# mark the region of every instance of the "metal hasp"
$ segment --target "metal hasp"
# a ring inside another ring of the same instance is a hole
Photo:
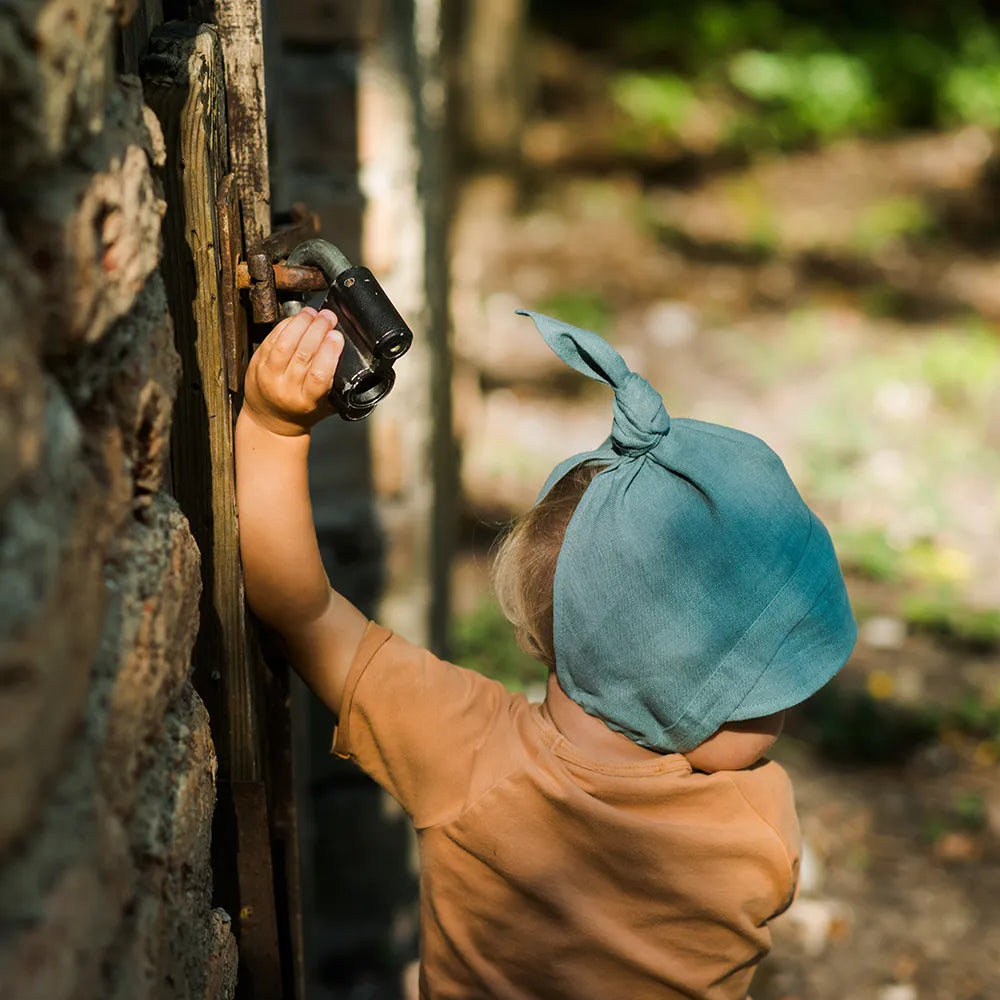
[[[273,324],[281,317],[277,293],[276,277],[273,264],[283,258],[287,252],[319,231],[319,217],[302,203],[295,203],[288,215],[287,220],[260,242],[248,249],[245,265],[247,274],[250,300],[254,322],[262,324]]]
[[[359,420],[369,415],[377,404],[391,389],[396,379],[392,364],[408,350],[412,342],[412,333],[369,269],[353,265],[337,247],[325,240],[316,238],[300,243],[288,256],[286,264],[291,267],[312,266],[321,270],[330,286],[322,307],[332,310],[338,317],[338,325],[344,336],[344,349],[337,367],[329,400],[344,420]]]

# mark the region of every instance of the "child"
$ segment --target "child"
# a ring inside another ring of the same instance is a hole
[[[523,645],[551,668],[545,701],[536,706],[480,675],[441,661],[365,618],[329,586],[320,561],[307,493],[308,428],[332,411],[325,399],[342,344],[333,315],[307,310],[275,327],[250,363],[236,435],[238,495],[247,596],[257,614],[282,634],[295,668],[338,718],[333,751],[354,760],[401,803],[417,827],[421,853],[421,997],[436,1000],[646,1000],[744,1000],[755,967],[771,946],[767,921],[790,905],[796,884],[800,841],[790,785],[779,765],[761,758],[779,732],[783,710],[811,695],[841,667],[857,633],[829,536],[798,495],[777,456],[756,438],[724,427],[668,417],[659,395],[598,336],[531,313],[544,338],[568,365],[615,388],[611,437],[593,452],[572,457],[555,469],[534,508],[515,526],[500,552],[495,575],[500,599]]]

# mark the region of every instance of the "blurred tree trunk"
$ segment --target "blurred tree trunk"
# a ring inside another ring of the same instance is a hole
[[[491,164],[510,164],[517,159],[523,130],[530,87],[530,57],[526,50],[527,0],[479,0],[465,10],[458,75],[460,87],[459,125],[463,144],[475,160]]]

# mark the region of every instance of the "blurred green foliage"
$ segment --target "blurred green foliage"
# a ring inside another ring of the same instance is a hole
[[[692,85],[673,73],[656,73],[624,72],[617,75],[612,82],[612,98],[637,127],[659,129],[669,134],[675,134],[681,130],[696,101],[695,93]]]
[[[863,59],[837,51],[783,52],[748,49],[734,56],[727,66],[729,80],[738,92],[756,102],[752,113],[735,114],[729,133],[739,144],[751,147],[776,145],[782,148],[799,144],[814,137],[822,141],[847,133],[871,132],[880,124],[885,111],[877,96],[872,76]]]
[[[513,691],[523,691],[532,686],[545,683],[548,672],[546,666],[526,654],[517,643],[513,628],[503,615],[495,600],[491,596],[482,598],[472,611],[457,618],[453,625],[451,640],[451,655],[454,662],[500,681]]]
[[[725,104],[724,142],[751,152],[786,149],[850,134],[884,134],[903,129],[975,124],[1000,128],[1000,25],[977,3],[966,0],[946,5],[847,2],[826,5],[804,0],[750,0],[711,0],[694,4],[666,4],[653,0],[621,0],[610,19],[605,5],[588,0],[576,3],[572,19],[556,0],[535,0],[532,11],[541,24],[582,46],[602,49],[622,71],[612,79],[612,97],[627,119],[654,133],[679,136],[687,116],[704,98]]]
[[[955,588],[942,586],[929,593],[917,591],[904,594],[901,599],[901,612],[905,620],[913,627],[940,635],[974,649],[991,650],[1000,646],[1000,610],[988,608],[977,608],[967,605]],[[1000,735],[1000,719],[998,719],[997,735]]]
[[[896,583],[902,579],[902,553],[889,540],[884,528],[872,526],[835,526],[833,535],[840,562],[854,572],[877,582]]]
[[[925,817],[921,829],[921,838],[930,844],[934,844],[951,831],[959,831],[970,834],[975,834],[987,829],[989,820],[988,806],[984,797],[976,791],[961,791],[956,793],[949,807],[932,812]]]
[[[904,340],[884,342],[878,350],[865,351],[817,385],[815,398],[801,425],[806,484],[809,493],[835,502],[842,497],[869,494],[879,487],[879,475],[890,476],[906,514],[918,512],[931,529],[940,526],[948,513],[946,493],[950,480],[970,472],[1000,474],[1000,456],[983,441],[982,429],[989,421],[995,387],[1000,383],[1000,340],[991,326],[975,319]],[[892,472],[891,462],[901,462],[899,474]]]
[[[983,796],[974,792],[965,792],[958,795],[953,805],[953,816],[957,826],[962,829],[974,832],[984,829],[987,825],[988,819],[988,811],[986,802]]]
[[[868,316],[875,319],[900,316],[905,313],[907,298],[905,294],[891,284],[879,282],[875,282],[862,289],[859,296],[860,302]]]
[[[867,207],[856,224],[854,238],[856,248],[863,254],[872,254],[902,240],[916,240],[932,235],[936,224],[935,216],[925,202],[915,197],[900,196],[877,201]]]
[[[869,527],[836,527],[833,533],[840,562],[855,573],[880,583],[899,584],[906,588],[899,594],[898,613],[911,629],[931,633],[973,650],[990,651],[1000,647],[1000,609],[974,607],[968,604],[958,583],[948,579],[948,574],[954,572],[955,551],[936,545],[931,539],[921,539],[904,547],[892,544],[883,528]]]
[[[597,291],[583,289],[566,289],[544,298],[536,307],[540,312],[558,317],[562,320],[575,326],[590,330],[602,335],[606,333],[613,314],[612,308],[606,298]]]
[[[890,698],[876,698],[866,689],[837,678],[805,702],[791,710],[787,726],[790,733],[806,738],[823,752],[839,760],[865,764],[882,764],[903,759],[927,742],[944,738],[971,741],[987,748],[991,759],[1000,751],[1000,701],[971,691],[954,701],[943,705],[930,703],[903,705]],[[960,822],[949,824],[970,827],[980,822],[976,803],[960,800],[953,812]]]
[[[978,694],[969,693],[956,704],[951,706],[942,714],[938,725],[982,740],[990,740],[1000,745],[1000,700],[990,700]]]
[[[875,699],[868,693],[834,681],[794,710],[788,724],[789,731],[804,733],[820,751],[842,762],[881,764],[902,759],[938,734],[938,728],[930,712],[903,709],[890,701]]]

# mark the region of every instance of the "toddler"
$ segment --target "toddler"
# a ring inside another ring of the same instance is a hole
[[[763,757],[780,730],[783,711],[808,697],[835,674],[852,650],[857,631],[829,535],[796,491],[778,457],[758,439],[723,426],[669,417],[657,392],[596,334],[530,313],[549,346],[574,369],[614,388],[610,437],[592,452],[573,456],[554,469],[535,506],[511,529],[494,566],[498,596],[524,647],[550,667],[545,701],[537,705],[478,674],[450,664],[366,619],[330,587],[320,560],[306,485],[309,428],[332,411],[326,399],[342,344],[332,313],[306,310],[276,326],[251,360],[236,438],[241,545],[248,599],[257,615],[281,633],[295,668],[338,718],[332,752],[351,758],[399,801],[417,828],[421,859],[421,997],[427,1000],[745,1000],[754,969],[770,947],[768,921],[792,902],[799,864],[799,836],[790,784],[781,767]]]

